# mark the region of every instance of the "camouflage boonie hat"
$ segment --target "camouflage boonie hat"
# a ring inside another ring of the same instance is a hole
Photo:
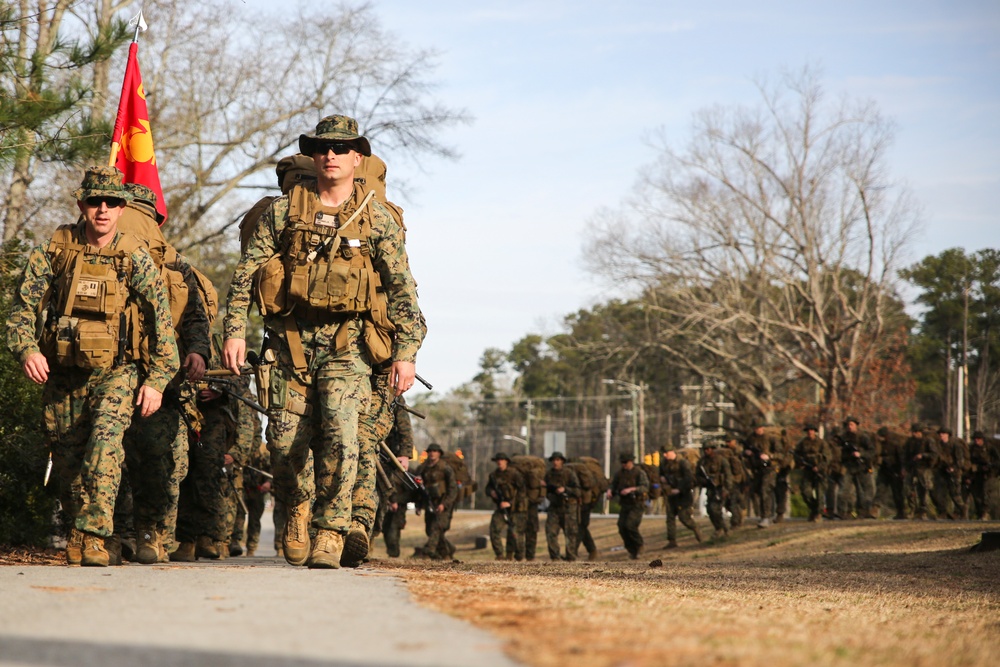
[[[975,431],[972,436],[973,440],[977,439],[981,439],[985,440],[985,436],[984,432],[980,431]]]
[[[491,460],[494,462],[501,460],[505,460],[509,462],[511,458],[504,452],[497,452]]]
[[[94,196],[101,196],[118,197],[130,201],[134,198],[124,185],[122,172],[112,166],[99,167],[95,166],[87,169],[80,187],[74,191],[73,195],[77,201],[83,201]]]
[[[631,453],[624,452],[619,454],[619,462],[623,464],[631,461],[635,461],[635,456]]]
[[[127,183],[123,186],[132,196],[131,206],[137,208],[156,220],[157,224],[161,224],[166,219],[156,208],[157,197],[154,191],[149,187],[136,183]]]
[[[294,186],[307,181],[315,182],[317,178],[314,163],[311,157],[300,153],[284,157],[278,161],[275,171],[278,179],[278,184],[283,194],[288,194]]]
[[[325,144],[337,142],[352,144],[359,153],[366,156],[371,156],[371,148],[368,139],[358,133],[358,125],[356,120],[347,116],[339,115],[331,115],[320,120],[313,135],[301,134],[299,140],[300,153],[308,156],[313,155],[319,147]]]
[[[562,452],[556,451],[549,456],[549,461],[553,461],[556,459],[560,459],[565,462],[567,460],[565,456]]]
[[[431,443],[426,449],[425,451],[429,453],[430,452],[436,451],[443,454],[443,450],[439,444],[435,443]]]

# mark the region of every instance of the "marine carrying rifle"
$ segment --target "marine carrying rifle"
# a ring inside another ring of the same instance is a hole
[[[487,489],[495,499],[499,508],[502,503],[507,502],[509,507],[500,509],[505,523],[509,525],[511,524],[511,509],[512,501],[508,499],[502,489],[491,480]]]
[[[436,512],[431,498],[424,484],[403,466],[385,443],[380,442],[378,452],[378,462],[384,470],[390,468],[395,469],[398,477],[406,490],[412,493],[419,493],[426,500],[427,510],[431,515]]]

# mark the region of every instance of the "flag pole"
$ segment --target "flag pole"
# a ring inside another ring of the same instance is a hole
[[[134,35],[130,48],[130,56],[132,50],[137,48],[140,33],[146,31],[148,27],[143,16],[141,8],[138,14],[128,21],[128,25],[135,28]],[[112,143],[112,147],[109,158],[109,166],[115,166],[120,148],[116,138],[118,134],[119,128],[116,120],[115,133]],[[126,77],[128,72],[128,67],[126,67]]]

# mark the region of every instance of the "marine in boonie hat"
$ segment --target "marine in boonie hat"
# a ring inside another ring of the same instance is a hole
[[[131,204],[139,208],[145,213],[156,220],[157,224],[162,224],[165,218],[156,208],[157,197],[154,191],[147,186],[136,183],[127,183],[123,186],[132,196]]]
[[[505,460],[509,462],[511,460],[509,456],[504,452],[497,452],[491,460],[491,461],[496,462],[501,460]]]
[[[439,444],[435,443],[430,443],[432,444],[428,445],[425,451],[429,453],[430,452],[436,451],[443,454],[443,450]]]
[[[299,147],[302,154],[309,156],[323,151],[323,146],[335,143],[345,143],[351,145],[358,152],[365,156],[371,156],[371,147],[368,139],[359,134],[357,121],[350,117],[342,115],[331,115],[320,120],[313,135],[302,134],[299,138]]]
[[[634,454],[626,452],[619,453],[619,462],[623,464],[631,461],[635,462],[635,458]]]
[[[562,452],[556,451],[550,455],[548,460],[551,462],[552,461],[559,459],[565,462],[567,460],[565,456]]]
[[[123,174],[114,166],[93,166],[86,170],[80,187],[72,193],[75,199],[82,202],[91,197],[117,197],[129,202],[133,199],[133,195],[126,187],[123,181]]]

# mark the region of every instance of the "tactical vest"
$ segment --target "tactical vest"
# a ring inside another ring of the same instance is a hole
[[[75,225],[63,225],[55,231],[47,249],[53,274],[54,303],[44,303],[42,308],[53,309],[42,337],[42,350],[58,364],[89,369],[105,369],[123,363],[141,358],[140,322],[138,305],[129,297],[129,286],[134,270],[131,254],[143,245],[141,240],[129,234],[120,234],[117,244],[99,249],[78,243],[73,236]]]
[[[356,184],[354,199],[361,204],[348,218],[342,220],[343,212],[322,205],[314,191],[298,185],[289,194],[288,223],[282,234],[278,252],[260,267],[254,277],[254,297],[262,315],[288,315],[293,312],[301,319],[319,321],[339,315],[365,315],[362,332],[371,362],[378,364],[391,358],[394,327],[388,319],[386,295],[382,292],[380,277],[371,262],[371,203],[375,196],[374,192]],[[347,344],[339,335],[336,342],[338,350]]]

